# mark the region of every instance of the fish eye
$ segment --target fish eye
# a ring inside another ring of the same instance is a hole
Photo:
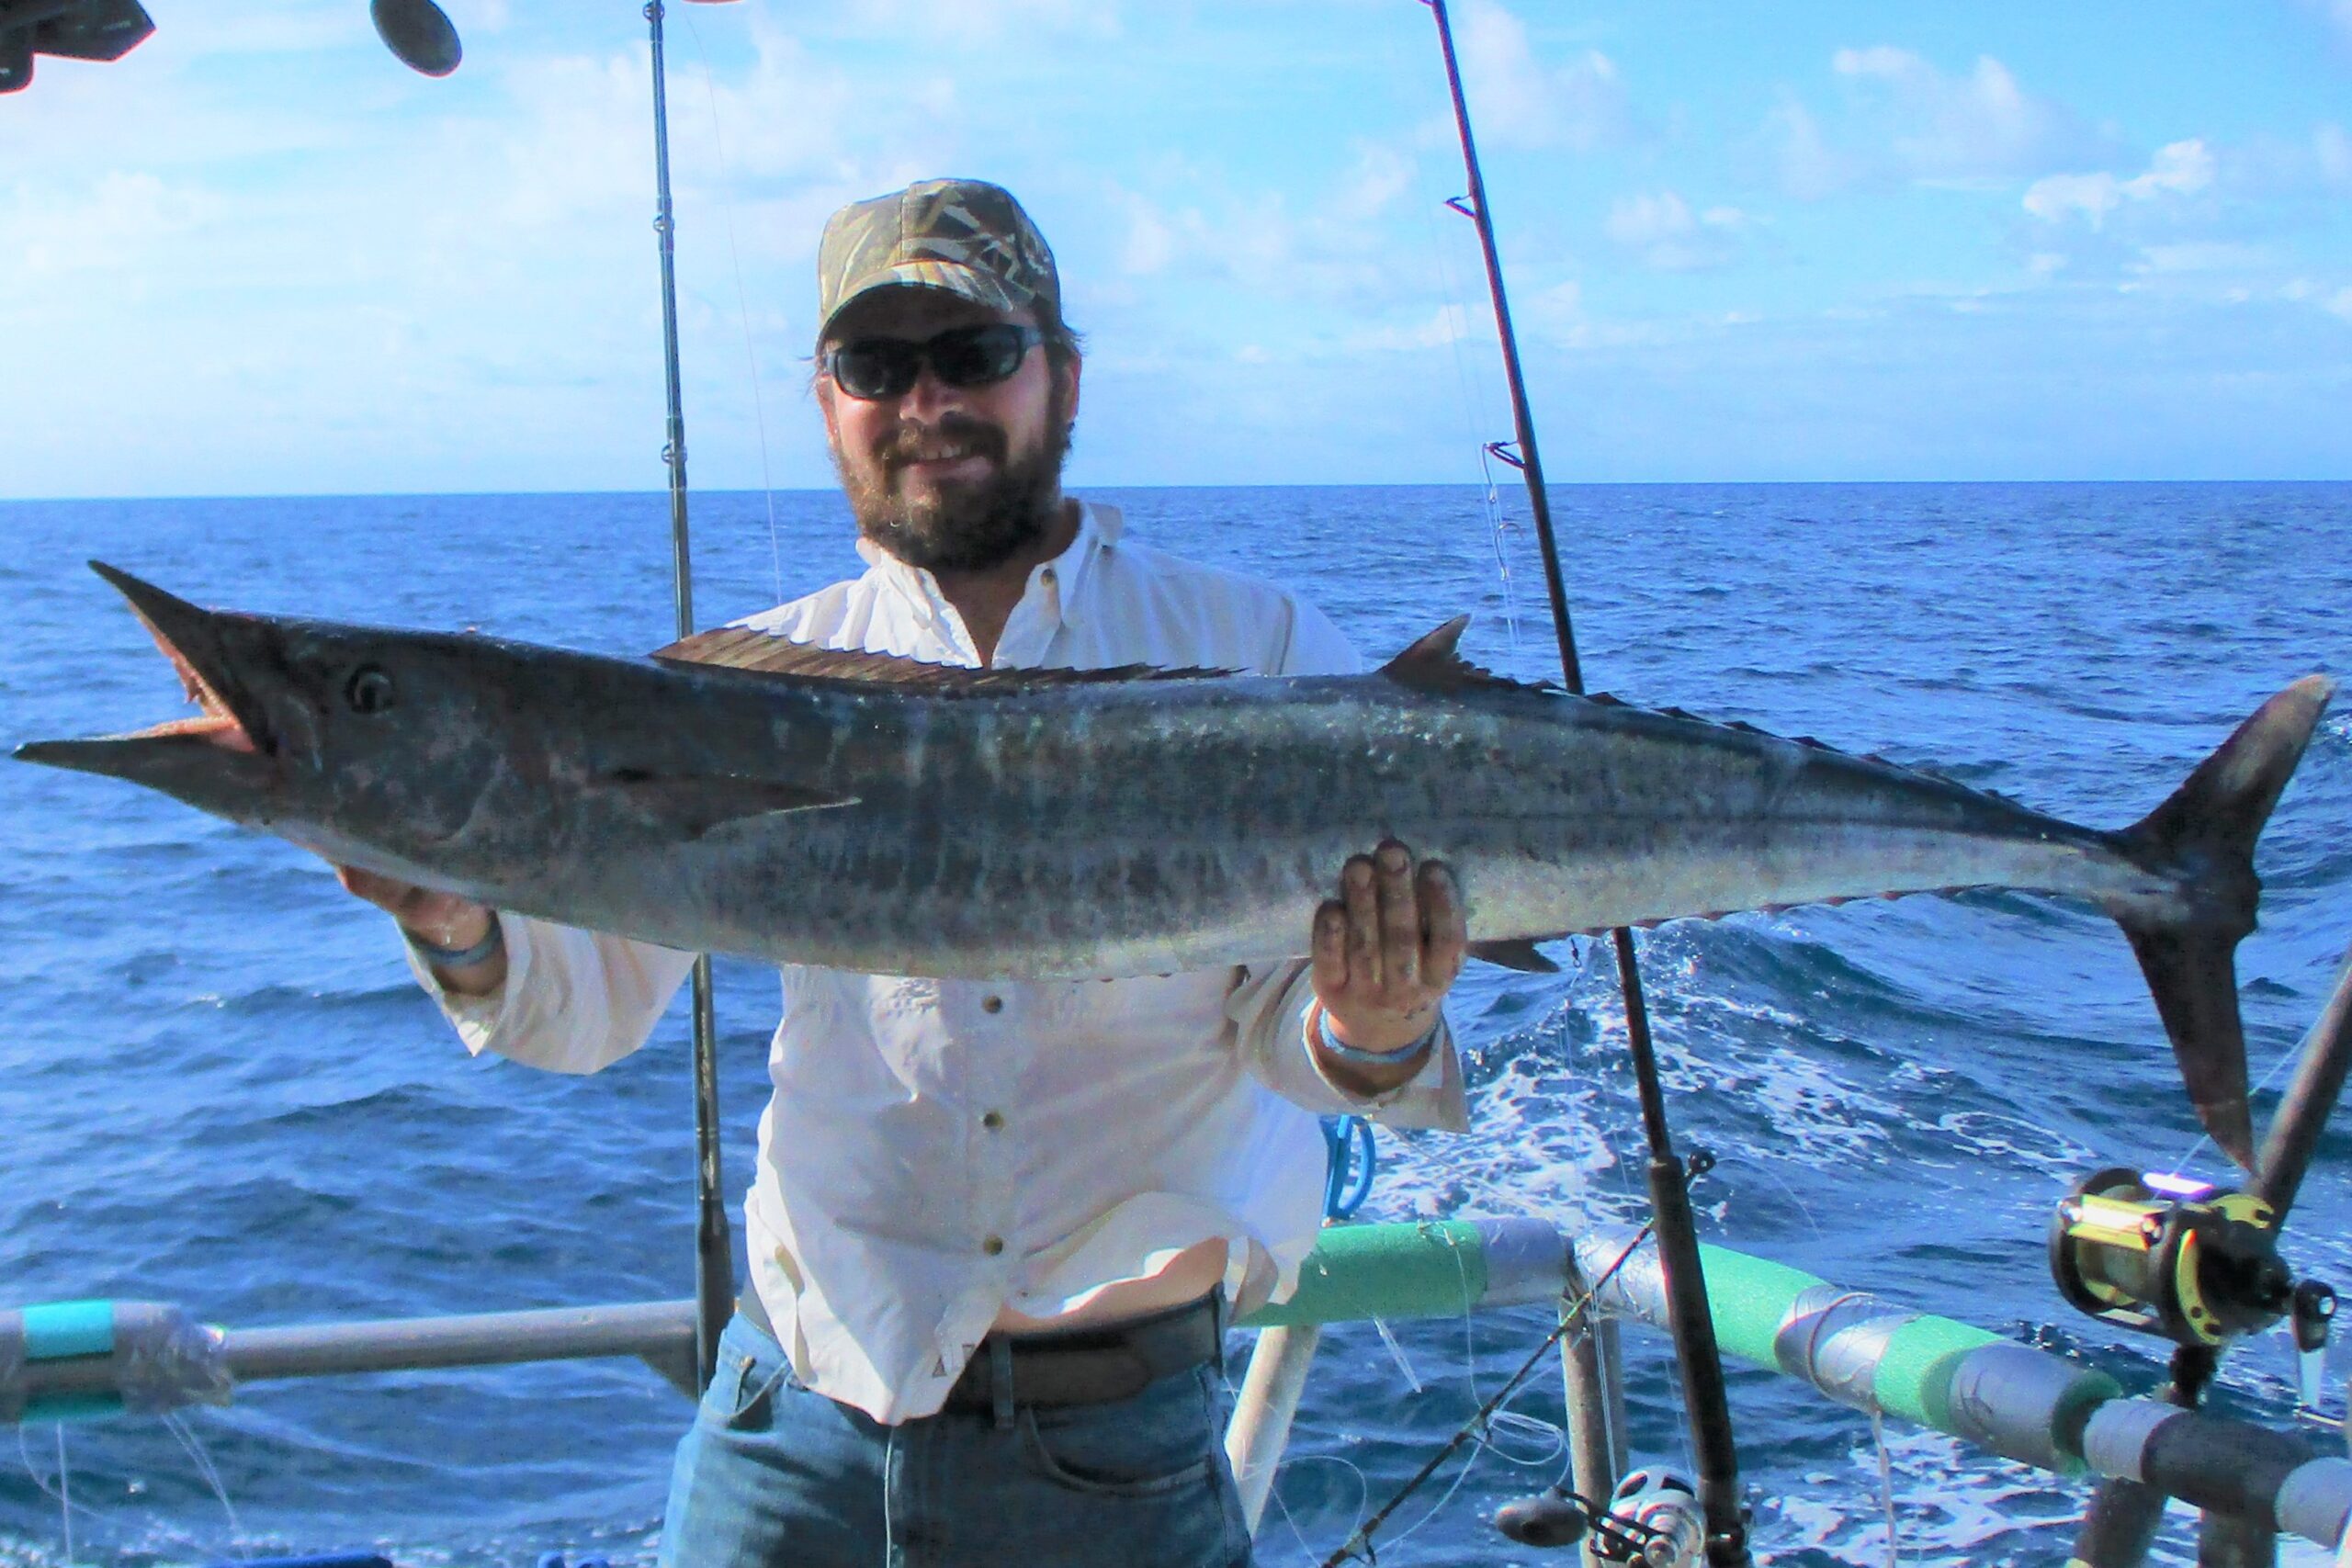
[[[379,667],[366,664],[354,671],[346,682],[345,694],[349,707],[356,714],[376,716],[394,706],[394,686],[390,676]]]

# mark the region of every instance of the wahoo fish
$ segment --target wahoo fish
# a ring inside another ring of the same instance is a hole
[[[498,639],[206,610],[99,563],[175,665],[199,715],[126,736],[22,745],[18,758],[130,780],[349,864],[514,911],[680,948],[891,975],[1085,979],[1175,972],[1299,956],[1343,861],[1387,836],[1451,864],[1464,895],[1474,951],[1526,967],[1547,967],[1533,941],[1679,918],[1973,886],[2029,889],[2091,902],[2119,922],[2137,955],[2200,1120],[2232,1157],[2254,1157],[2233,951],[2256,917],[2253,847],[2334,689],[2312,675],[2272,696],[2147,818],[2116,832],[2080,827],[1929,773],[1756,730],[1505,680],[1461,659],[1456,619],[1367,675],[1271,679],[1210,671],[972,671],[804,646],[741,628],[701,634],[636,661]]]

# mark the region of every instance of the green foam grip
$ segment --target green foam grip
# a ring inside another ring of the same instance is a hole
[[[112,1302],[101,1300],[83,1300],[43,1304],[24,1308],[21,1316],[26,1359],[42,1360],[111,1354],[115,1347]]]
[[[1481,1303],[1488,1279],[1482,1238],[1475,1224],[1457,1222],[1346,1224],[1328,1227],[1301,1268],[1297,1289],[1288,1300],[1261,1306],[1238,1320],[1247,1327],[1293,1326],[1376,1318],[1390,1320],[1455,1316]]]
[[[1717,1339],[1722,1349],[1766,1368],[1778,1369],[1777,1338],[1793,1301],[1804,1292],[1826,1283],[1818,1278],[1782,1264],[1703,1243],[1699,1248]]]
[[[1985,1345],[2004,1343],[2002,1337],[1975,1326],[1947,1318],[1924,1314],[1902,1325],[1892,1335],[1873,1377],[1873,1395],[1883,1411],[1942,1431],[1951,1431],[1951,1382],[1960,1361],[1969,1352]]]

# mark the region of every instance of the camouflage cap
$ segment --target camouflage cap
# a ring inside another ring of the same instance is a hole
[[[1058,311],[1058,283],[1052,253],[1012,194],[993,184],[966,178],[919,181],[898,192],[843,207],[827,222],[819,252],[820,340],[846,304],[871,289],[900,284],[940,288],[990,309],[1011,311],[1046,299]]]

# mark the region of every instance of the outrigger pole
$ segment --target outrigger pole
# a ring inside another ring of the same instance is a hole
[[[695,1285],[697,1389],[707,1386],[715,1371],[718,1338],[733,1311],[735,1289],[730,1231],[721,1190],[713,974],[709,955],[700,954],[694,964],[692,1070],[695,1107],[697,1222]],[[642,12],[650,26],[658,204],[655,226],[659,239],[667,398],[667,440],[662,455],[669,473],[677,635],[682,639],[695,633],[687,499],[687,477],[674,275],[673,224],[667,137],[662,0],[647,0]]]
[[[1687,1173],[1673,1148],[1631,931],[1620,927],[1611,933],[1625,1007],[1630,1048],[1649,1149],[1647,1174],[1657,1245],[1663,1266],[1669,1318],[1708,1529],[1707,1558],[1717,1568],[1750,1561],[1724,1373],[1688,1192]],[[1511,401],[1515,441],[1490,444],[1486,450],[1522,474],[1538,537],[1566,686],[1579,695],[1585,690],[1532,418],[1445,1],[1426,0],[1438,29],[1469,189],[1447,204],[1472,220],[1478,232]]]

